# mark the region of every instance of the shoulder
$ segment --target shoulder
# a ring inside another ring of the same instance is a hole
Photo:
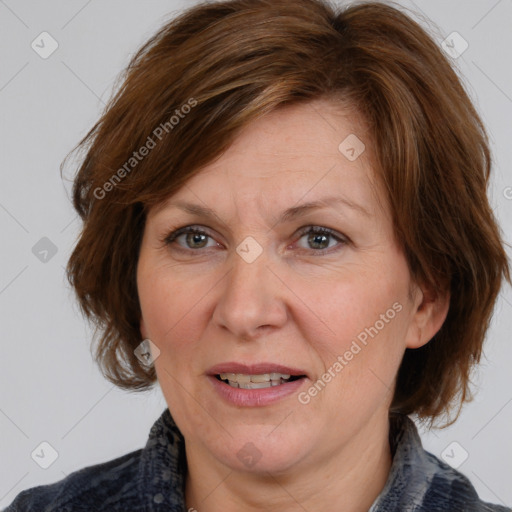
[[[424,502],[426,506],[438,504],[442,504],[450,507],[450,510],[464,510],[468,512],[512,512],[511,508],[485,502],[480,499],[473,485],[467,477],[444,462],[432,454],[425,451],[425,456],[434,470],[432,476],[430,483],[426,488],[424,496]]]
[[[393,460],[390,474],[385,487],[369,512],[386,512],[390,510],[400,510],[406,512],[444,512],[453,511],[476,512],[512,512],[511,508],[487,503],[481,500],[472,484],[466,476],[432,454],[424,450],[416,427],[413,421],[406,416],[400,415],[390,418],[390,444],[393,454]]]
[[[53,484],[35,487],[21,492],[4,512],[130,512],[182,510],[184,506],[183,490],[186,471],[186,459],[183,438],[167,407],[152,427],[145,447],[106,462],[86,467],[72,473],[65,478]]]
[[[73,512],[82,510],[109,511],[136,510],[136,508],[125,508],[131,506],[136,507],[138,503],[137,477],[140,458],[143,450],[139,449],[107,462],[86,467],[72,473],[65,478],[52,484],[34,487],[21,492],[7,508],[4,512]]]

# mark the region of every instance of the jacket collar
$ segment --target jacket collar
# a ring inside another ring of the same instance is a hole
[[[138,490],[141,500],[146,506],[147,512],[158,512],[162,511],[181,512],[185,510],[184,487],[187,470],[184,439],[167,408],[155,423],[151,429],[147,443],[142,452],[139,469]]]

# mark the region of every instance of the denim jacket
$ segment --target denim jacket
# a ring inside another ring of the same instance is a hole
[[[185,512],[184,485],[187,468],[183,437],[167,408],[153,426],[145,447],[110,461],[81,469],[53,484],[36,487],[20,492],[5,512],[73,512],[77,511],[104,512]],[[391,470],[386,485],[368,512],[512,512],[511,508],[488,504],[480,501],[475,490],[467,478],[422,448],[421,442],[414,422],[406,416],[392,416],[390,420],[390,443],[393,455]],[[344,510],[341,503],[339,509]]]

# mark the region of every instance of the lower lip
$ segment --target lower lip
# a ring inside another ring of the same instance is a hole
[[[296,392],[306,381],[305,377],[287,383],[260,389],[251,389],[235,388],[211,375],[208,377],[215,389],[223,399],[232,404],[238,406],[251,407],[264,406],[270,404],[286,397]]]

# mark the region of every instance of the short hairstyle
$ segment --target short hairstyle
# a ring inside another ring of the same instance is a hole
[[[404,251],[413,279],[437,291],[450,290],[451,298],[447,318],[438,333],[422,349],[407,349],[398,372],[391,410],[432,420],[450,411],[454,403],[471,399],[470,372],[480,358],[483,343],[503,277],[510,281],[509,267],[500,232],[487,198],[491,161],[486,131],[459,78],[438,46],[420,25],[395,7],[372,1],[340,8],[323,0],[231,0],[198,4],[164,25],[132,58],[100,119],[74,149],[83,153],[73,190],[73,203],[84,225],[67,267],[67,276],[76,293],[83,313],[96,326],[95,358],[106,378],[121,388],[144,391],[157,381],[154,368],[140,364],[133,351],[141,341],[136,272],[139,251],[148,209],[161,203],[226,150],[243,127],[255,119],[286,105],[323,98],[352,105],[369,127],[375,171],[383,186],[392,212],[396,238]]]

